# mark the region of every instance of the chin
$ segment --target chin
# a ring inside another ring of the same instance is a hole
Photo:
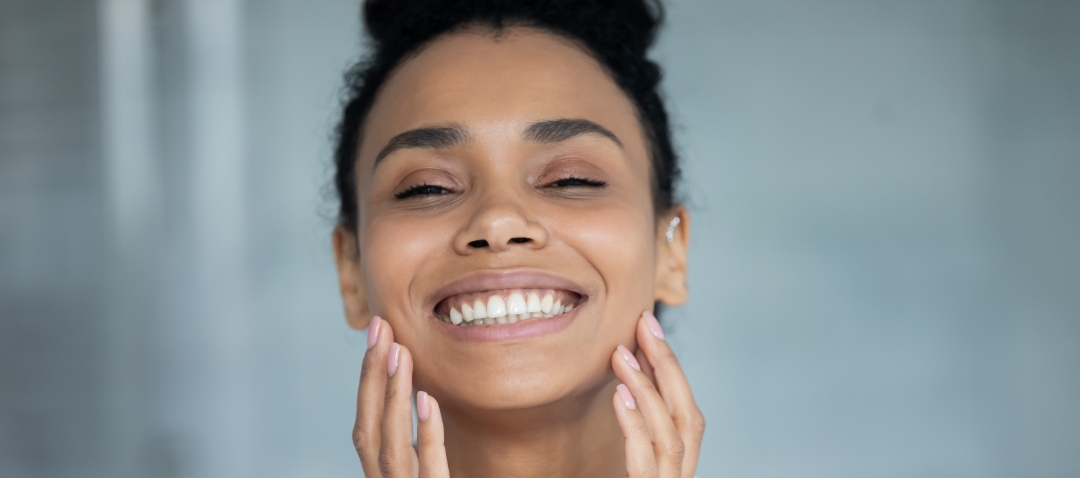
[[[601,389],[613,379],[609,355],[595,341],[598,317],[592,317],[591,308],[597,303],[574,310],[561,331],[536,337],[493,341],[463,340],[452,334],[450,338],[442,337],[440,346],[426,347],[431,353],[419,350],[414,353],[416,387],[431,393],[452,408],[480,410],[526,410],[557,403]],[[475,330],[481,327],[467,327],[463,330]],[[444,327],[454,326],[439,322]],[[519,323],[507,327],[520,327]],[[614,341],[609,348],[614,349]]]
[[[573,368],[551,366],[560,361],[555,360],[540,366],[511,363],[473,368],[459,373],[450,380],[446,377],[437,378],[419,374],[419,369],[416,378],[418,387],[426,387],[449,407],[464,411],[472,410],[498,411],[527,410],[541,408],[588,395],[602,388],[612,380],[613,376],[608,369],[606,361],[586,367],[580,366]]]

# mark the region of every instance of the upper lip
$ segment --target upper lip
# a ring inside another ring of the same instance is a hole
[[[444,299],[460,294],[510,289],[558,289],[573,292],[583,297],[588,295],[581,286],[571,280],[547,273],[533,270],[516,270],[512,271],[482,271],[470,274],[460,279],[448,283],[431,294],[427,309],[432,309]]]

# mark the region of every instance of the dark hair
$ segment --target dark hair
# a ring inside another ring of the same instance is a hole
[[[663,16],[662,4],[654,0],[366,0],[363,9],[363,17],[371,42],[371,54],[350,69],[346,75],[347,96],[336,132],[335,169],[334,183],[340,203],[338,223],[353,229],[357,221],[355,167],[361,128],[380,88],[394,69],[424,45],[443,34],[467,28],[491,28],[497,33],[507,27],[520,26],[542,29],[570,39],[583,46],[607,71],[636,107],[649,146],[652,165],[652,193],[654,212],[658,214],[668,211],[675,203],[675,188],[680,172],[672,143],[667,113],[658,91],[661,74],[660,67],[645,56],[653,42]]]

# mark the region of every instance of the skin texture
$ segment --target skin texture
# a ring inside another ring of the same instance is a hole
[[[648,330],[654,300],[677,306],[686,300],[686,250],[690,219],[682,207],[658,213],[651,208],[648,147],[632,104],[594,59],[570,40],[536,30],[513,28],[497,33],[485,30],[457,32],[438,38],[400,66],[384,84],[362,130],[357,172],[359,219],[356,231],[338,227],[334,234],[334,248],[347,319],[354,328],[372,327],[362,374],[354,439],[367,476],[656,476],[693,476],[703,424],[683,374],[665,342]],[[566,328],[540,337],[482,342],[463,340],[450,334],[431,312],[441,287],[476,274],[543,273],[571,282],[586,298]],[[587,133],[556,141],[541,141],[524,134],[531,124],[562,119],[587,120],[614,134]],[[419,128],[455,128],[461,141],[435,147],[406,147],[379,156],[396,135]],[[410,398],[415,390],[424,390],[416,404],[421,411],[417,452],[412,446]],[[628,408],[615,389],[620,381],[636,399],[636,408]],[[671,217],[681,217],[672,243],[663,239]],[[638,371],[616,349],[621,345],[638,356]],[[421,194],[397,197],[417,186],[426,186]]]

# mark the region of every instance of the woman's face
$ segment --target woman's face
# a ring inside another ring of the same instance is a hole
[[[392,324],[396,341],[411,349],[416,386],[439,398],[446,408],[513,409],[548,404],[610,383],[610,356],[618,344],[633,345],[635,320],[658,299],[674,304],[683,300],[684,255],[662,239],[670,215],[657,222],[650,194],[650,162],[644,135],[633,105],[596,61],[568,40],[538,31],[518,28],[501,32],[462,32],[439,38],[401,65],[382,87],[365,123],[356,171],[359,215],[357,231],[339,231],[336,246],[347,313],[353,326],[363,327],[374,313]],[[355,233],[359,258],[344,251],[348,233]]]

